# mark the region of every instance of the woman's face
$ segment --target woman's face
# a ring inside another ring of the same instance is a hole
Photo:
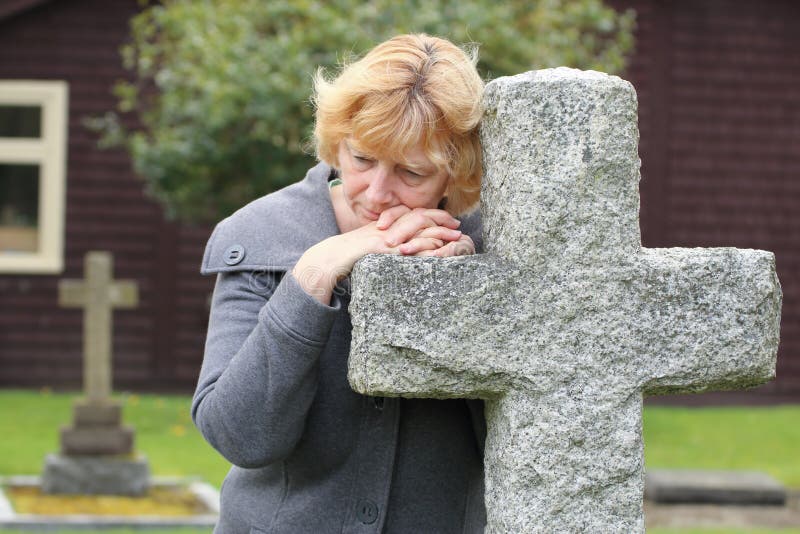
[[[437,168],[425,154],[421,146],[416,146],[408,150],[401,161],[390,160],[360,151],[354,147],[351,139],[345,139],[340,143],[338,153],[344,200],[350,212],[352,229],[360,227],[377,220],[384,210],[401,204],[413,209],[418,207],[436,208],[443,197],[447,186],[449,177],[446,170]]]

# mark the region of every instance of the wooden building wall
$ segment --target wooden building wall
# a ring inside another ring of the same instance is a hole
[[[777,380],[749,394],[733,396],[751,402],[800,401],[800,218],[796,213],[800,204],[800,64],[800,4],[792,0],[612,0],[616,8],[634,7],[638,13],[637,50],[626,75],[639,92],[642,169],[642,226],[644,246],[730,246],[774,250],[784,293],[783,321]],[[199,370],[207,314],[206,299],[214,282],[196,273],[209,227],[195,228],[165,222],[158,207],[142,195],[142,182],[133,176],[125,154],[95,149],[93,136],[80,125],[84,116],[103,112],[115,105],[108,89],[122,75],[116,50],[127,34],[127,18],[137,10],[137,0],[53,0],[0,22],[0,79],[63,79],[70,83],[69,157],[67,171],[66,267],[62,276],[0,275],[0,386],[53,386],[73,389],[80,385],[81,313],[56,307],[58,278],[82,276],[82,257],[87,250],[106,249],[116,254],[116,278],[133,278],[140,283],[141,304],[138,310],[115,312],[115,380],[118,389],[172,389],[190,391]],[[697,396],[698,403],[724,397]]]
[[[81,124],[85,117],[104,113],[116,104],[109,91],[115,80],[124,76],[117,48],[128,36],[128,19],[140,8],[137,0],[55,0],[39,4],[0,22],[0,79],[60,79],[70,83],[64,273],[58,276],[26,275],[0,275],[0,386],[77,388],[81,386],[82,336],[82,311],[57,307],[57,285],[60,278],[83,278],[83,255],[90,250],[109,250],[115,256],[115,277],[137,280],[140,291],[140,305],[135,311],[117,311],[114,315],[114,375],[117,389],[164,389],[191,390],[199,372],[207,313],[206,300],[214,281],[198,275],[203,246],[211,229],[181,226],[164,221],[160,208],[143,194],[143,182],[133,174],[128,158],[122,151],[104,151],[96,148],[96,137]]]
[[[745,395],[750,401],[800,400],[800,179],[800,3],[790,0],[612,0],[616,8],[632,7],[638,12],[637,49],[626,76],[636,87],[640,103],[640,154],[642,159],[641,214],[643,245],[650,247],[695,247],[730,246],[774,251],[784,295],[777,380]],[[715,399],[737,399],[742,395],[715,395]]]

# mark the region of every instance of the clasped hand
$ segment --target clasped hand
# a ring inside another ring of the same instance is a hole
[[[351,231],[331,237],[309,248],[297,262],[292,273],[305,291],[325,304],[329,303],[333,289],[338,281],[348,275],[357,261],[363,256],[373,253],[444,257],[473,254],[475,250],[472,239],[457,229],[461,222],[444,210],[428,208],[410,208],[400,205],[382,212],[378,220]]]
[[[378,232],[378,252],[408,255],[445,257],[470,254],[475,252],[474,245],[470,237],[457,229],[461,223],[446,211],[438,209],[417,208],[413,209],[400,205],[384,211],[376,222],[374,230]],[[374,231],[367,224],[368,231]]]

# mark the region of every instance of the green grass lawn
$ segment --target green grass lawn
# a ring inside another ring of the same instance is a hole
[[[205,442],[190,420],[190,397],[183,395],[147,395],[123,394],[116,397],[123,403],[123,422],[135,428],[135,449],[147,455],[153,475],[176,476],[198,476],[218,488],[229,467],[228,463]],[[0,390],[0,475],[33,474],[40,472],[45,454],[59,450],[59,428],[71,422],[73,401],[77,395],[45,391]]]
[[[645,459],[647,468],[754,469],[764,471],[790,487],[800,488],[800,405],[767,407],[731,407],[685,408],[650,406],[645,408],[644,421]]]
[[[775,407],[687,408],[647,406],[644,416],[645,456],[647,468],[755,469],[767,472],[790,487],[800,488],[800,405]],[[190,396],[121,394],[117,397],[124,405],[124,422],[136,427],[136,449],[148,456],[154,475],[198,476],[219,488],[229,465],[205,442],[192,424],[189,416]],[[0,475],[35,474],[40,471],[45,454],[58,449],[58,428],[71,422],[71,405],[76,395],[41,391],[0,390],[0,471]],[[652,529],[647,534],[799,534],[800,530],[702,530]],[[98,534],[130,534],[129,530],[113,529],[105,531],[92,531]],[[180,534],[207,534],[207,530],[183,529]]]

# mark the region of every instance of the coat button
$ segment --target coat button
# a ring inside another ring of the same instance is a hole
[[[224,262],[228,265],[235,265],[241,262],[244,258],[245,254],[244,246],[237,244],[231,246],[226,249],[223,256]]]
[[[364,524],[372,524],[378,519],[378,508],[372,501],[364,499],[358,502],[356,515],[359,521]]]

